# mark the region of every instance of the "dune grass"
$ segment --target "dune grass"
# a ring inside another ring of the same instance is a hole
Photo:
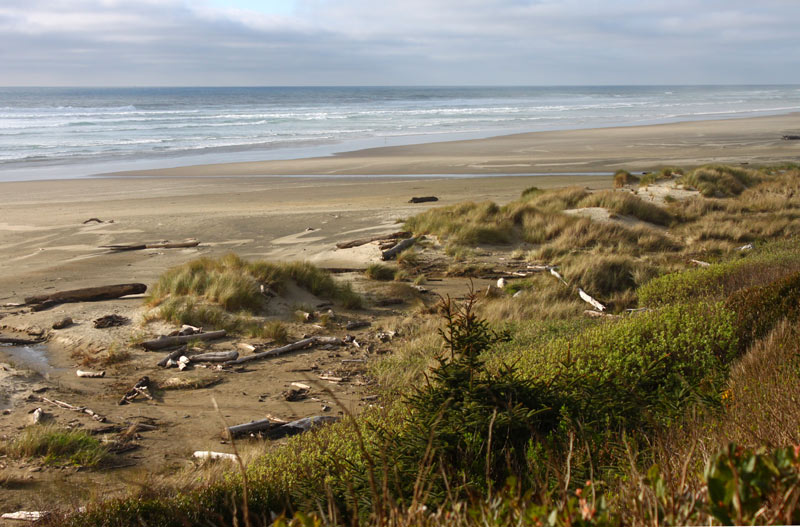
[[[603,207],[615,213],[634,217],[643,221],[659,225],[666,226],[673,222],[673,218],[669,212],[651,202],[647,202],[638,197],[628,193],[612,191],[601,191],[589,195],[578,203],[577,207]]]
[[[83,467],[96,467],[109,460],[110,456],[109,449],[85,431],[61,428],[54,425],[34,425],[25,428],[20,434],[0,447],[0,451],[13,458],[38,459],[46,464],[59,465],[71,465]]]
[[[756,172],[752,170],[724,165],[706,165],[690,172],[681,178],[680,182],[685,186],[697,189],[704,197],[727,197],[739,195],[748,187],[756,182],[757,178]]]

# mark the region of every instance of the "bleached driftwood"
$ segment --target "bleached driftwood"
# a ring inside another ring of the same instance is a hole
[[[99,422],[105,422],[106,418],[102,415],[98,414],[90,409],[85,407],[72,405],[68,403],[61,401],[57,400],[53,400],[43,396],[38,399],[44,402],[69,410],[78,412],[85,413],[91,417],[95,420]]]
[[[389,260],[393,259],[401,252],[409,248],[415,244],[419,237],[411,237],[403,240],[393,247],[392,248],[382,252],[381,257],[382,260]]]
[[[586,293],[582,288],[578,288],[578,292],[581,299],[590,304],[598,310],[602,312],[605,311],[606,307],[598,301]]]
[[[225,330],[216,331],[189,335],[169,336],[163,336],[157,339],[146,341],[141,344],[144,348],[151,351],[158,350],[186,343],[187,342],[195,340],[199,340],[203,341],[224,338],[227,334]]]
[[[34,305],[34,310],[36,310],[56,304],[93,301],[108,300],[119,298],[125,296],[144,293],[148,287],[144,284],[140,283],[131,283],[78,289],[33,296],[25,298],[26,305]]]
[[[106,371],[93,372],[95,371],[89,371],[77,370],[75,374],[79,377],[92,378],[104,378]]]
[[[17,512],[6,513],[0,514],[0,519],[22,521],[35,522],[40,520],[49,514],[47,511],[15,511]]]
[[[552,275],[561,281],[564,285],[568,285],[568,284],[561,274],[558,272],[557,268],[553,267],[550,267],[549,270],[550,274]]]
[[[594,318],[618,318],[618,316],[616,315],[608,314],[593,310],[584,310],[584,315]]]
[[[694,259],[691,259],[690,262],[698,266],[703,267],[708,267],[711,265],[710,263]]]
[[[335,245],[339,249],[344,249],[358,247],[373,242],[387,241],[407,238],[411,237],[412,233],[405,231],[401,231],[386,235],[381,235],[365,238],[358,239],[346,242],[340,242]]]
[[[226,362],[234,360],[238,358],[239,354],[237,351],[221,351],[217,352],[211,352],[190,356],[189,357],[189,362]]]
[[[240,357],[235,360],[228,361],[224,364],[229,364],[234,365],[267,358],[280,355],[289,352],[310,347],[315,345],[324,344],[334,344],[341,343],[340,339],[336,337],[324,337],[314,336],[277,348],[254,354]]]
[[[238,457],[234,454],[211,451],[196,451],[192,454],[194,458],[207,460],[208,459],[212,460],[225,459],[223,460],[237,461]]]
[[[44,414],[44,411],[39,407],[34,410],[31,414],[31,420],[32,424],[39,424],[43,418]]]

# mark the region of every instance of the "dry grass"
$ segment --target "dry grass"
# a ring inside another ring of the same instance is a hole
[[[726,197],[739,195],[749,186],[757,181],[757,173],[752,170],[722,165],[708,165],[696,169],[681,178],[680,182],[687,187],[694,188],[706,197]]]
[[[673,222],[673,217],[665,210],[651,202],[647,202],[629,193],[614,191],[602,191],[589,195],[578,203],[578,207],[602,207],[618,214],[631,216],[647,222],[659,225],[666,226]]]

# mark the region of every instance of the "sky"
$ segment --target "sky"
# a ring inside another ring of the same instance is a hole
[[[0,86],[244,86],[319,85],[567,85],[672,84],[800,84],[800,50],[796,28],[800,19],[800,0],[234,0],[0,0]]]

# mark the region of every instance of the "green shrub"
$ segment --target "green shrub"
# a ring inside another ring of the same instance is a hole
[[[81,430],[62,429],[49,425],[33,425],[24,429],[18,437],[12,440],[0,449],[11,457],[28,458],[41,458],[46,464],[68,464],[86,467],[95,467],[108,460],[110,456],[108,448],[86,432]]]

